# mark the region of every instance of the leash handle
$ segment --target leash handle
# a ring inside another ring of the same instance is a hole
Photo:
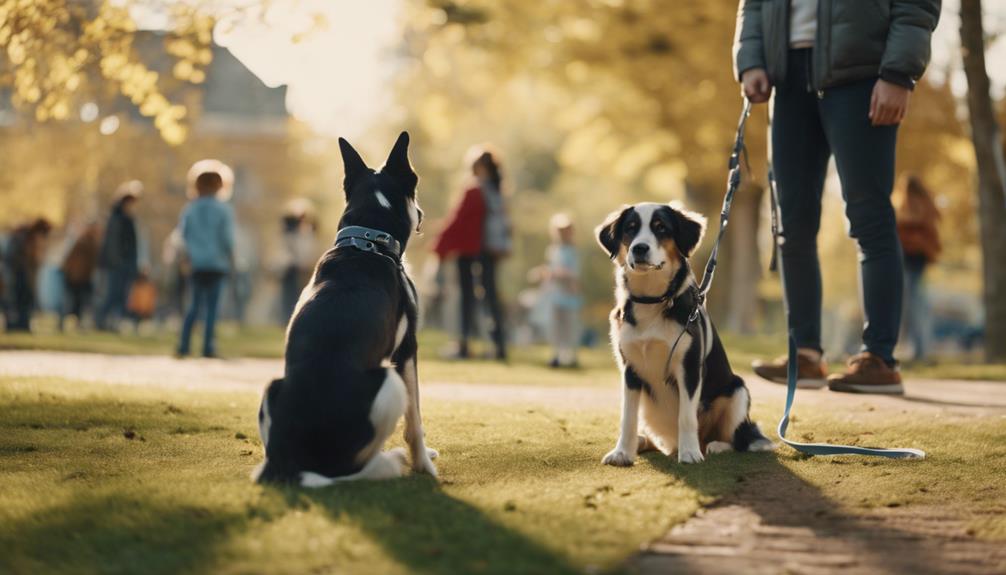
[[[795,340],[790,333],[788,337],[787,395],[784,412],[777,429],[780,440],[797,451],[810,455],[859,455],[884,457],[894,459],[923,459],[927,456],[924,451],[912,448],[872,448],[822,443],[801,443],[786,438],[790,417],[790,412],[794,401],[798,378],[797,351]]]

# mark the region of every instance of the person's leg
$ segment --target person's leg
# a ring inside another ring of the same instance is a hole
[[[212,357],[216,355],[215,340],[215,326],[220,296],[223,288],[224,278],[223,274],[216,274],[207,278],[206,291],[206,308],[207,306],[203,346],[203,353],[204,357]]]
[[[30,327],[32,311],[34,301],[30,279],[29,275],[29,271],[21,267],[14,269],[13,280],[13,295],[15,315],[16,319],[12,324],[7,326],[9,331],[30,331]]]
[[[897,235],[895,214],[890,198],[894,182],[897,126],[872,126],[868,114],[875,81],[870,80],[828,90],[819,102],[823,124],[835,156],[852,237],[856,239],[860,251],[861,292],[864,313],[863,350],[879,357],[891,367],[895,364],[893,353],[897,343],[902,311],[903,285],[903,266],[901,246]]]
[[[799,348],[821,352],[822,281],[817,246],[817,237],[820,226],[822,197],[828,162],[831,151],[820,120],[816,95],[808,90],[810,53],[806,50],[790,51],[788,78],[784,84],[777,86],[774,98],[771,136],[773,164],[780,204],[782,231],[781,260],[787,307],[788,326]]]
[[[104,330],[110,330],[113,326],[109,324],[110,318],[112,322],[117,322],[120,317],[121,301],[128,297],[125,286],[127,279],[126,272],[120,269],[112,269],[106,270],[106,279],[105,283],[106,291],[103,303],[100,308],[96,319],[99,329]]]
[[[905,270],[905,295],[906,301],[904,319],[907,334],[913,343],[913,358],[918,361],[924,359],[928,351],[929,321],[928,304],[926,300],[925,288],[923,280],[925,262],[910,261],[906,257]]]
[[[458,354],[464,357],[469,354],[468,343],[469,337],[475,334],[475,324],[476,302],[474,287],[473,266],[474,262],[473,258],[464,256],[457,258],[458,274],[458,279],[460,290],[460,308],[461,313],[460,324],[460,333]]]
[[[506,359],[505,321],[502,307],[497,287],[496,273],[497,261],[491,254],[483,254],[480,258],[481,268],[481,280],[487,304],[494,324],[491,336],[495,345],[497,359]]]
[[[194,325],[203,303],[205,289],[205,285],[199,275],[193,274],[189,291],[191,295],[189,307],[186,313],[182,328],[180,335],[180,340],[178,348],[178,354],[182,356],[188,355],[190,351],[191,336]]]

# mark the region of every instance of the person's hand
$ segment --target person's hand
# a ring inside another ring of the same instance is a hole
[[[902,86],[881,79],[876,82],[873,90],[870,107],[869,116],[873,126],[879,126],[894,125],[900,123],[904,118],[907,112],[910,93],[910,90]]]
[[[765,69],[761,68],[752,68],[742,73],[741,80],[743,93],[753,104],[766,102],[771,95],[772,87]]]

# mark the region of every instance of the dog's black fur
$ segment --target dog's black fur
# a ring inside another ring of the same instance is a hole
[[[705,219],[676,205],[640,204],[613,212],[597,230],[598,242],[616,264],[616,305],[611,315],[611,338],[623,376],[623,411],[622,430],[617,447],[603,459],[606,464],[630,466],[640,448],[655,447],[668,454],[677,450],[680,462],[701,462],[703,452],[731,449],[739,451],[772,449],[772,444],[748,417],[750,397],[743,380],[732,372],[724,347],[698,296],[697,283],[687,260],[703,238]],[[636,432],[640,403],[642,407],[642,437]],[[698,306],[696,322],[689,324],[689,318]],[[685,329],[676,349],[673,344]]]
[[[307,287],[303,291],[287,330],[284,377],[270,383],[258,415],[267,457],[256,477],[263,482],[300,482],[308,486],[305,471],[314,475],[318,486],[340,478],[384,478],[395,473],[362,473],[372,457],[381,456],[386,420],[377,421],[372,413],[384,409],[375,403],[383,388],[398,402],[398,386],[404,382],[408,392],[407,433],[415,468],[436,474],[422,440],[415,375],[417,311],[416,289],[401,263],[390,255],[373,254],[349,247],[331,248],[322,256]],[[347,141],[339,139],[345,167],[346,208],[338,227],[362,226],[390,233],[404,249],[422,217],[415,198],[418,179],[407,157],[408,135],[402,132],[381,171],[371,170]],[[402,412],[392,405],[391,414],[396,422]]]

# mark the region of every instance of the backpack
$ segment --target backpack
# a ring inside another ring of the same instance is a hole
[[[486,209],[483,236],[483,247],[487,253],[497,257],[505,257],[511,254],[513,248],[512,227],[506,208],[504,198],[501,192],[490,184],[484,183],[481,188]]]

